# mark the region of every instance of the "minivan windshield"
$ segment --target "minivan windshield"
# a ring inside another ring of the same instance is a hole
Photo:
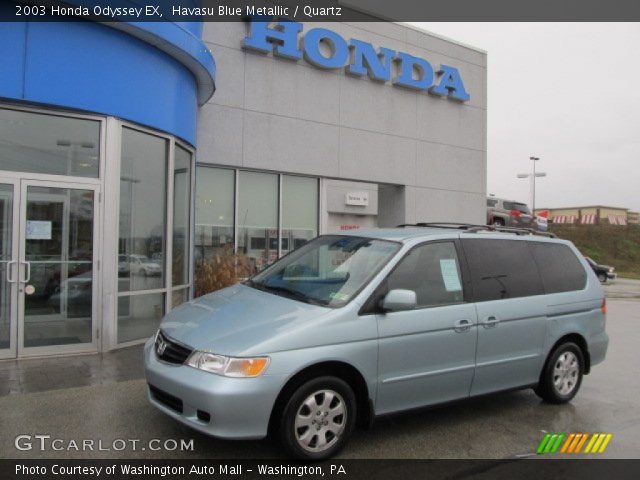
[[[395,242],[352,236],[327,235],[316,238],[283,258],[250,279],[246,284],[254,288],[308,303],[333,307],[339,307],[349,302],[392,257],[401,246]]]

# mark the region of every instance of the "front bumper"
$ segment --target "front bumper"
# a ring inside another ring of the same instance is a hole
[[[286,375],[264,375],[254,378],[228,378],[183,365],[175,365],[160,361],[155,354],[153,347],[153,338],[145,343],[144,354],[145,374],[148,384],[162,393],[154,392],[149,387],[147,392],[150,403],[161,411],[182,423],[203,433],[222,438],[237,439],[253,439],[262,438],[267,435],[269,420],[273,406],[278,395],[286,380]],[[199,419],[198,411],[208,413],[210,418],[207,422],[201,412]],[[182,403],[182,413],[174,406],[177,401]]]

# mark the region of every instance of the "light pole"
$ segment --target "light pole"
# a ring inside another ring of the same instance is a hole
[[[545,177],[547,173],[543,172],[536,172],[536,162],[540,160],[540,158],[531,156],[530,159],[532,162],[532,173],[526,174],[518,174],[516,178],[530,178],[530,190],[532,202],[531,207],[532,212],[535,217],[535,201],[536,197],[535,192],[535,183],[537,177]]]

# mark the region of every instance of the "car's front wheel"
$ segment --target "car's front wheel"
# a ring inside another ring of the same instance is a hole
[[[607,278],[606,274],[603,273],[599,273],[598,276],[599,281],[602,283],[606,283],[607,279]]]
[[[324,376],[307,381],[295,391],[285,406],[280,424],[279,433],[280,439],[287,452],[296,457],[309,460],[322,460],[332,456],[342,449],[354,429],[356,417],[356,399],[352,389],[347,383],[336,377]]]
[[[535,389],[536,394],[546,401],[552,403],[565,403],[571,400],[577,393],[580,387],[584,371],[584,356],[580,347],[572,342],[567,342],[560,345],[552,352],[541,376],[539,385]]]

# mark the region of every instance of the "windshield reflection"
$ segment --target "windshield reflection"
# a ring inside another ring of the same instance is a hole
[[[399,250],[399,244],[388,241],[352,236],[327,235],[319,237],[293,252],[255,276],[246,283],[251,287],[311,304],[335,307],[344,305],[350,301],[389,260]]]

